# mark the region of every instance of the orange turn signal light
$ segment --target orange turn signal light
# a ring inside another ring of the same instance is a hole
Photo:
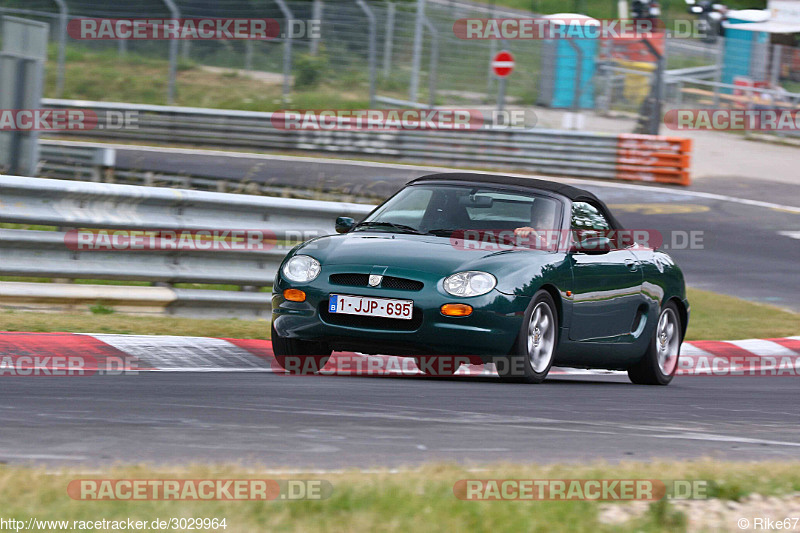
[[[306,295],[303,290],[295,289],[286,289],[283,293],[284,299],[295,302],[304,302],[306,299]]]
[[[442,315],[458,317],[468,316],[472,313],[473,309],[470,305],[464,304],[445,304],[441,306],[441,311]]]

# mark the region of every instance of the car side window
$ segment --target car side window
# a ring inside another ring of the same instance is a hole
[[[572,206],[571,222],[571,226],[573,241],[577,243],[585,239],[605,235],[612,227],[598,208],[586,202],[574,202]]]

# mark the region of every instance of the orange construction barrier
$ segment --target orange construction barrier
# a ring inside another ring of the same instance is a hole
[[[691,182],[690,178],[691,140],[683,138],[654,135],[630,134],[620,134],[618,138],[616,167],[617,173],[617,179],[656,182],[688,186]]]

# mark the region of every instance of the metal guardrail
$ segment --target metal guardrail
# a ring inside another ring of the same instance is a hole
[[[304,240],[310,236],[331,234],[336,216],[364,217],[373,207],[369,205],[264,197],[126,185],[7,176],[0,176],[0,222],[34,225],[56,226],[57,231],[0,228],[0,275],[10,276],[89,280],[145,281],[158,283],[172,291],[164,306],[166,312],[212,316],[268,317],[270,312],[269,293],[252,291],[271,286],[280,262],[290,246],[284,243]],[[71,228],[146,230],[253,230],[274,237],[274,246],[258,250],[205,250],[197,248],[174,250],[121,250],[83,251],[67,244]],[[63,284],[46,284],[30,283],[27,291],[32,299],[119,302],[119,286],[108,286],[106,298],[98,298],[104,287],[100,285],[76,286],[66,297]],[[225,290],[171,289],[177,283],[223,284],[249,288],[250,292]],[[7,284],[0,281],[0,304],[8,295]],[[23,298],[17,283],[11,300]],[[153,297],[146,289],[141,296],[144,301],[151,301]],[[90,295],[82,297],[80,291],[83,286]],[[134,291],[148,288],[130,287]]]
[[[37,175],[57,177],[63,179],[73,179],[81,181],[93,181],[98,182],[103,181],[103,167],[114,167],[116,163],[116,154],[113,148],[100,148],[94,147],[72,146],[40,140],[39,147],[39,153],[40,159],[37,170]]]
[[[114,140],[220,146],[241,149],[323,152],[407,160],[435,161],[454,166],[478,166],[522,168],[540,173],[567,176],[648,181],[685,185],[689,185],[689,154],[692,147],[687,139],[642,135],[638,136],[537,129],[525,130],[506,130],[418,131],[288,130],[273,127],[271,113],[116,103],[44,99],[43,105],[56,109],[91,109],[99,115],[101,124],[105,113],[137,112],[137,128],[68,131],[64,134],[86,138],[100,136],[106,140]],[[630,146],[635,139],[636,151],[632,152]]]
[[[126,168],[115,166],[117,158],[116,148],[104,146],[100,143],[94,143],[82,141],[39,140],[40,160],[37,167],[36,175],[43,178],[48,178],[139,185],[151,187],[166,187],[215,192],[299,198],[307,197],[311,199],[341,201],[341,195],[335,191],[324,191],[311,188],[306,190],[295,184],[253,181],[244,176],[239,179],[232,179],[209,176],[201,176],[177,172],[157,171],[139,168]],[[352,201],[361,202],[375,201],[375,194],[352,194],[347,197]]]
[[[674,83],[674,80],[682,78],[709,79],[713,80],[719,73],[722,66],[714,64],[712,65],[707,65],[668,70],[665,71],[665,84]]]

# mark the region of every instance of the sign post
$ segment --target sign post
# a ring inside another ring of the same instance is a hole
[[[494,57],[491,64],[494,73],[500,80],[498,90],[498,101],[497,105],[498,111],[502,111],[504,107],[506,88],[506,79],[513,71],[515,65],[513,55],[508,51],[504,50],[497,53]]]
[[[9,110],[31,110],[40,108],[43,85],[44,63],[47,56],[47,39],[49,26],[47,23],[7,16],[3,16],[2,21],[3,46],[0,52],[0,109]],[[6,131],[0,131],[0,173],[4,173],[31,176],[35,170],[38,159],[38,134],[35,130],[27,131],[13,129]]]

